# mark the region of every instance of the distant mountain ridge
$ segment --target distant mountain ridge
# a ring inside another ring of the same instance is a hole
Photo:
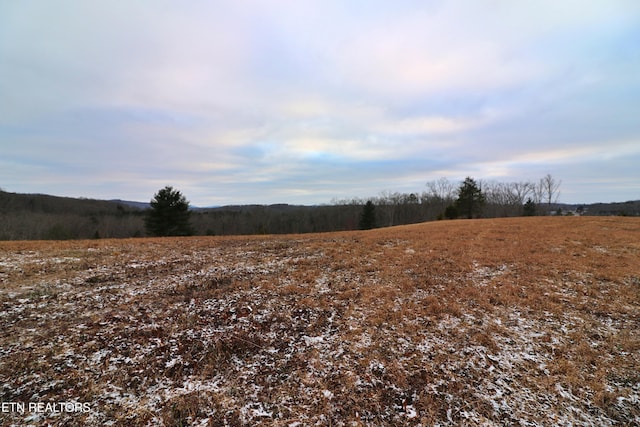
[[[121,211],[126,207],[140,210],[143,203],[111,200],[101,200],[85,198],[78,198],[40,194],[33,194],[13,193],[4,191],[0,191],[0,211],[5,213],[9,212],[22,211],[48,213],[68,213],[72,212],[83,213],[103,213],[111,211],[116,212]]]
[[[107,202],[111,202],[126,206],[127,206],[143,210],[146,209],[150,208],[151,206],[149,202],[142,202],[132,201],[117,199],[112,199]]]
[[[75,206],[83,210],[89,207],[102,211],[106,208],[110,210],[116,206],[131,208],[142,211],[151,207],[150,202],[143,202],[119,199],[111,199],[107,200],[76,197],[57,196],[40,193],[13,193],[0,190],[0,213],[25,208],[29,210],[40,208],[45,211],[65,211],[69,208]],[[585,215],[622,215],[635,216],[640,215],[640,200],[629,200],[631,201],[605,203],[601,202],[580,204],[556,203],[552,205],[552,209],[564,212],[581,212]],[[292,205],[284,203],[275,203],[270,205],[259,204],[229,205],[201,207],[190,205],[190,209],[198,211],[217,211],[221,210],[238,211],[252,210],[267,207],[275,211],[287,211],[293,209],[310,208],[315,207],[310,205]]]
[[[53,196],[42,194],[22,194],[0,191],[0,240],[50,240],[141,237],[146,235],[144,217],[150,203],[118,199],[102,200]],[[358,228],[364,205],[363,199],[355,199],[347,203],[311,206],[282,204],[262,205],[254,204],[213,207],[191,207],[191,222],[194,235],[292,234],[353,230]],[[418,203],[409,198],[405,200],[379,199],[375,202],[375,227],[382,227],[430,221],[440,218],[445,207],[438,200]],[[640,200],[615,203],[575,204],[562,204],[542,205],[541,212],[548,212],[552,215],[625,216],[640,216]],[[485,212],[484,218],[522,215],[513,206],[489,205]]]

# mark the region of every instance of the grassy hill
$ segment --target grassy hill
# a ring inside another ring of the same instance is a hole
[[[39,194],[23,194],[0,191],[0,240],[37,240],[41,239],[54,240],[107,237],[131,237],[140,235],[144,232],[143,215],[143,210],[133,206],[134,202],[120,201],[110,201],[62,197]]]
[[[208,237],[48,242],[0,242],[0,401],[26,403],[26,411],[0,412],[0,424],[25,423],[61,425],[274,425],[279,426],[338,425],[638,425],[640,416],[640,218],[534,217],[436,222],[356,232],[249,237]],[[57,413],[28,411],[30,402],[77,402],[81,411]]]

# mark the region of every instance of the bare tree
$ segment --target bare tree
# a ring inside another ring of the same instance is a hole
[[[456,197],[456,193],[457,189],[456,185],[444,177],[442,177],[436,181],[431,181],[426,183],[427,189],[427,198],[430,204],[436,205],[438,209],[438,214],[443,214],[446,208],[453,203]]]
[[[561,181],[557,181],[551,174],[548,174],[540,180],[539,185],[539,189],[541,197],[541,201],[547,202],[547,210],[550,211],[552,204],[557,202],[560,194],[559,188],[560,188]]]
[[[436,181],[431,181],[426,183],[428,194],[432,197],[437,198],[443,200],[453,200],[457,189],[456,185],[444,177],[442,177]]]
[[[524,182],[513,182],[509,184],[511,188],[512,192],[516,199],[514,202],[520,204],[518,205],[523,205],[528,197],[532,194],[535,186],[535,184],[531,182]]]
[[[538,205],[539,205],[543,202],[544,198],[544,188],[542,185],[542,180],[541,180],[534,184],[534,185],[532,189],[532,194],[534,203]]]
[[[513,195],[510,186],[506,183],[491,181],[480,181],[479,185],[485,195],[486,201],[485,214],[492,217],[504,217],[512,215]]]
[[[396,208],[400,205],[404,195],[398,192],[384,191],[380,193],[380,197],[378,200],[378,205],[382,206],[384,210],[387,214],[389,221],[389,226],[393,226],[395,221]]]

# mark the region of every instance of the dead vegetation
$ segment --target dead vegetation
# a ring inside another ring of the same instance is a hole
[[[280,236],[0,243],[0,381],[2,402],[89,402],[91,411],[79,413],[0,412],[1,425],[201,425],[352,426],[367,425],[640,425],[640,222],[633,218],[542,218],[436,222],[359,232]]]

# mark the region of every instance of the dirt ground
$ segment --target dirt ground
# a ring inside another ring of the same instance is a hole
[[[271,426],[468,425],[575,426],[640,425],[640,219],[617,217],[537,217],[526,218],[444,221],[356,232],[277,236],[211,237],[43,242],[0,242],[0,425],[225,426]]]

